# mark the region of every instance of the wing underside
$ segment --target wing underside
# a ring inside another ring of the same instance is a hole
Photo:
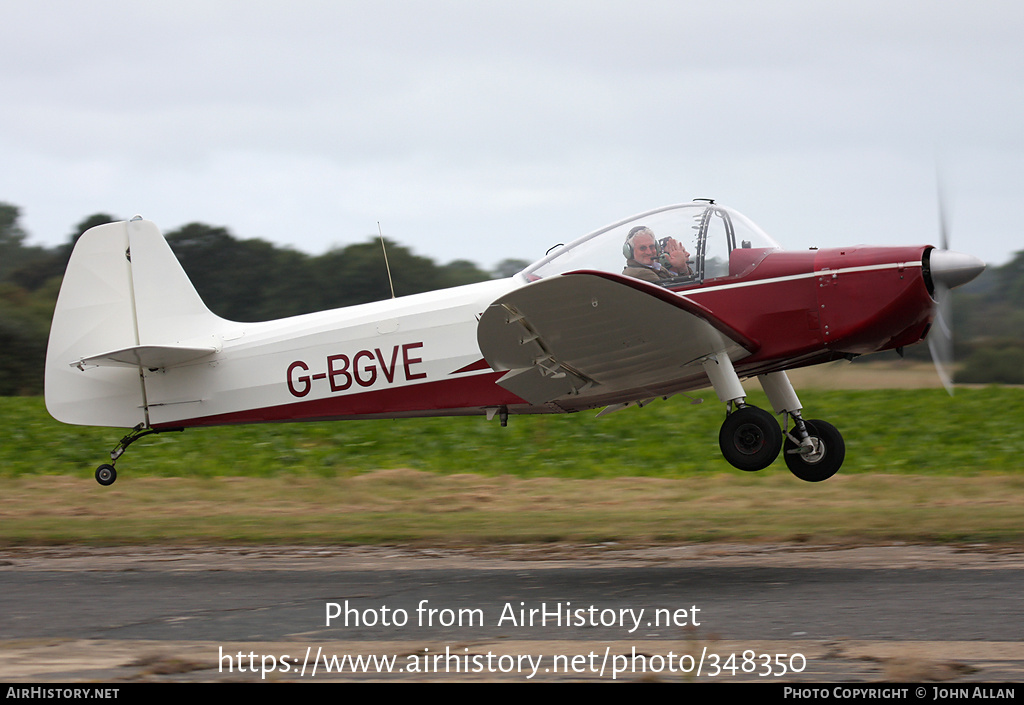
[[[596,272],[579,272],[543,279],[506,294],[491,304],[480,318],[477,341],[486,360],[496,370],[508,371],[497,383],[532,404],[539,405],[574,396],[603,396],[621,392],[626,399],[633,392],[638,399],[655,390],[702,371],[701,362],[710,355],[724,352],[737,361],[754,351],[758,344],[730,328],[705,309],[682,296],[652,284],[612,274]]]

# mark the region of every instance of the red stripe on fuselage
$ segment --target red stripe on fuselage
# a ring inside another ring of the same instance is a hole
[[[311,400],[195,418],[161,424],[154,424],[154,428],[191,427],[249,423],[322,420],[350,417],[437,416],[443,410],[455,415],[460,410],[481,409],[485,407],[526,404],[523,400],[495,383],[505,372],[492,372],[464,378],[423,383],[354,394],[337,395]]]

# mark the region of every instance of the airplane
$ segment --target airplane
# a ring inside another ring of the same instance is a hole
[[[646,211],[559,246],[513,277],[264,322],[242,323],[219,318],[206,307],[155,224],[139,218],[94,227],[81,236],[70,259],[54,313],[45,367],[45,400],[50,415],[67,424],[131,428],[94,475],[102,486],[116,481],[115,463],[131,443],[149,434],[225,424],[460,415],[497,416],[502,426],[516,414],[567,413],[602,408],[600,415],[710,386],[726,409],[718,442],[725,460],[742,471],[764,470],[781,454],[791,472],[802,480],[819,483],[838,471],[846,455],[842,434],[828,421],[802,418],[802,405],[785,370],[913,345],[937,329],[949,290],[975,278],[986,266],[973,256],[952,251],[927,245],[847,247],[788,252],[743,215],[708,198]],[[748,405],[742,380],[758,378],[772,411]]]

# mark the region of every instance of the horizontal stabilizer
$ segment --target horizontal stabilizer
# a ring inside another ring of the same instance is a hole
[[[194,347],[171,345],[160,346],[156,345],[139,345],[111,351],[83,358],[69,365],[82,369],[87,366],[145,368],[150,370],[170,368],[198,360],[219,351],[214,347]]]

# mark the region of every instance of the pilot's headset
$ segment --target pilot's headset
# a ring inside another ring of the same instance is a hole
[[[623,254],[626,259],[634,259],[634,252],[633,241],[638,234],[645,232],[650,233],[653,239],[653,232],[646,226],[641,225],[635,227],[630,230],[624,243],[622,250]],[[655,245],[657,249],[656,255],[660,256],[662,252],[662,244],[655,240]]]

